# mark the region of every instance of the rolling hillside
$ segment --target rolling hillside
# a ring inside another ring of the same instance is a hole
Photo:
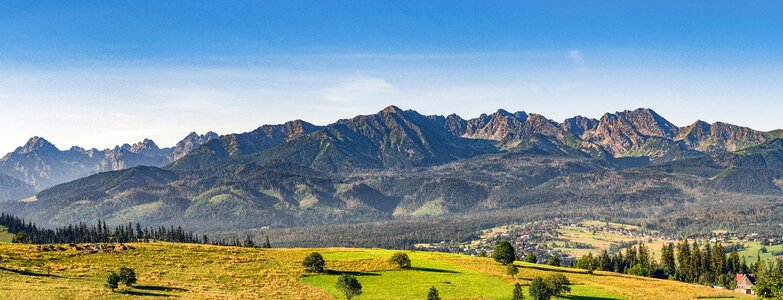
[[[556,273],[564,274],[573,284],[568,299],[658,299],[675,297],[681,299],[742,297],[734,292],[677,282],[601,272],[591,275],[582,270],[552,267],[518,262],[520,273],[514,278],[506,275],[504,267],[490,259],[451,254],[420,252],[408,252],[412,262],[411,270],[402,270],[387,261],[395,251],[375,249],[337,248],[315,249],[252,249],[231,247],[160,243],[138,244],[114,245],[108,250],[97,250],[97,245],[79,245],[79,249],[73,246],[57,245],[51,249],[38,246],[3,244],[0,248],[0,283],[3,287],[2,296],[15,299],[68,298],[98,297],[108,299],[143,297],[181,297],[187,299],[208,298],[279,299],[342,299],[334,287],[337,276],[342,273],[355,274],[363,286],[363,294],[355,299],[400,299],[423,298],[430,287],[435,286],[444,299],[509,299],[515,282],[527,285],[532,277]],[[115,293],[104,287],[108,271],[116,270],[121,267],[131,267],[137,272],[138,282],[132,287],[121,286]],[[306,274],[301,265],[303,258],[314,250],[322,253],[326,260],[327,274]]]

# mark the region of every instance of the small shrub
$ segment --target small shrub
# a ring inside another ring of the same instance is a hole
[[[107,280],[105,286],[113,291],[117,288],[120,281],[120,277],[114,272],[110,272],[108,275]]]
[[[547,265],[554,266],[560,266],[561,264],[559,258],[555,257],[550,257],[547,261]]]
[[[511,276],[512,278],[516,276],[518,273],[519,272],[517,266],[513,264],[509,264],[506,271],[507,275]]]

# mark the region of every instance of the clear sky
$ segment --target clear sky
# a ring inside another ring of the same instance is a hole
[[[697,120],[725,121],[762,130],[783,128],[783,1],[271,1],[13,1],[0,1],[0,142],[0,153],[9,152],[34,135],[45,137],[63,149],[73,145],[102,148],[152,137],[160,146],[170,146],[191,131],[227,133],[249,131],[261,125],[300,118],[320,125],[359,114],[373,113],[390,104],[428,114],[458,114],[466,118],[501,109],[540,113],[558,121],[577,114],[593,117],[620,110],[650,107],[681,127]]]

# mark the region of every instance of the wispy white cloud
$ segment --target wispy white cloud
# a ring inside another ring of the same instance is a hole
[[[585,55],[579,50],[572,50],[568,52],[568,57],[571,61],[572,62],[578,65],[584,65],[586,62]]]
[[[398,91],[396,87],[385,80],[380,78],[365,76],[359,76],[329,87],[322,90],[323,97],[328,101],[338,103],[347,103],[359,101],[371,101],[380,98],[387,98]]]

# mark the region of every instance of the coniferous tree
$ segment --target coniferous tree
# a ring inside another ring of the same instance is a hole
[[[512,295],[512,300],[522,300],[524,299],[524,295],[522,289],[522,285],[519,283],[515,283],[514,289]]]
[[[679,281],[688,282],[692,281],[691,263],[690,262],[691,258],[690,247],[688,240],[687,239],[677,244],[677,254],[676,252],[678,266],[677,267],[676,276]]]
[[[700,248],[697,242],[693,242],[691,250],[691,258],[688,265],[689,271],[692,275],[690,282],[698,282],[701,275],[701,271],[700,268],[702,260],[702,256]]]
[[[728,266],[728,272],[733,274],[742,273],[743,269],[742,271],[740,264],[744,264],[744,261],[740,263],[739,255],[735,246],[733,248],[729,256],[729,258],[727,262]]]
[[[614,267],[612,263],[613,262],[607,250],[603,250],[601,254],[600,256],[599,254],[599,262],[598,267],[600,270],[607,271],[613,271]]]
[[[671,242],[663,246],[661,253],[661,264],[664,274],[667,278],[675,276],[676,270],[676,265],[674,253],[674,244]]]
[[[434,286],[430,288],[427,295],[427,300],[441,300],[441,298],[437,289]]]

